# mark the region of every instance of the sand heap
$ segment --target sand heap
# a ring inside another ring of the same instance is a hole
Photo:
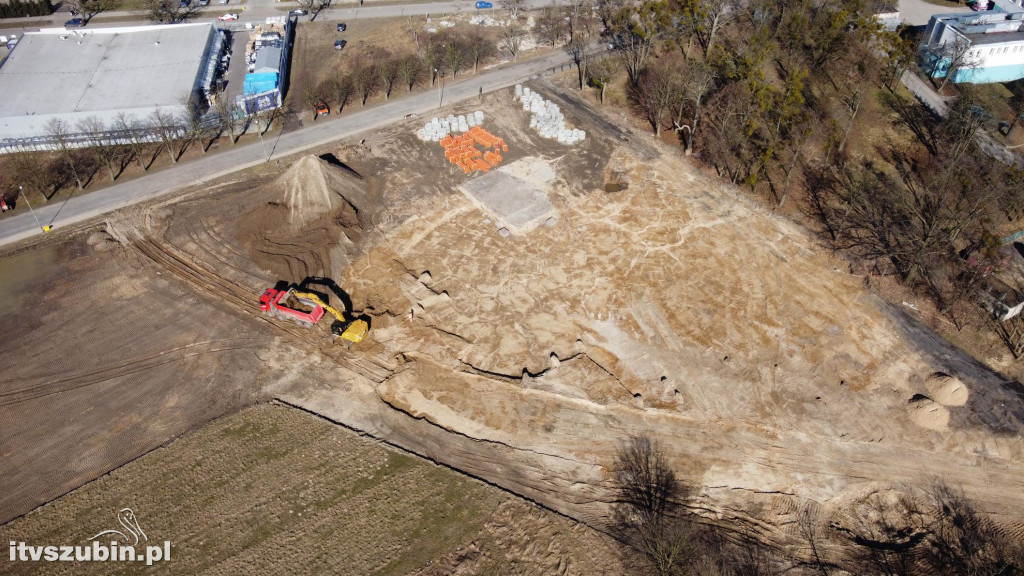
[[[284,190],[283,205],[289,208],[288,223],[296,230],[316,221],[327,214],[339,209],[339,223],[346,227],[359,224],[359,213],[366,208],[367,200],[361,179],[357,174],[313,155],[307,155],[291,166],[288,171],[276,180],[274,184]]]
[[[364,231],[368,225],[369,196],[361,176],[337,161],[329,161],[313,155],[308,155],[295,162],[287,171],[262,190],[268,201],[245,216],[240,223],[239,238],[250,246],[254,262],[283,280],[297,281],[309,276],[328,276],[345,267],[360,250]]]

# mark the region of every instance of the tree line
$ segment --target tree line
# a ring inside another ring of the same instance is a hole
[[[0,18],[10,18],[40,16],[47,16],[53,13],[54,8],[50,0],[11,0],[7,3],[0,3]]]
[[[327,74],[318,79],[306,77],[301,97],[303,104],[310,111],[319,100],[333,105],[338,113],[356,101],[362,107],[373,97],[381,95],[386,101],[397,91],[411,92],[417,84],[428,82],[432,88],[437,81],[446,76],[456,78],[461,74],[472,72],[476,74],[481,64],[486,64],[499,54],[498,46],[478,29],[466,33],[454,34],[447,31],[422,37],[412,34],[417,46],[416,52],[397,53],[381,48],[365,48],[352,54],[341,72]],[[506,50],[513,56],[513,50]]]
[[[48,200],[64,187],[74,184],[80,191],[90,184],[99,173],[114,183],[133,163],[145,173],[163,153],[175,164],[190,146],[197,146],[204,155],[215,140],[227,134],[232,145],[255,123],[258,133],[264,134],[279,111],[271,110],[244,118],[236,115],[230,102],[223,98],[217,99],[209,115],[194,100],[183,98],[182,112],[176,113],[167,109],[157,109],[143,119],[120,112],[113,121],[107,122],[97,116],[88,117],[74,124],[59,118],[52,119],[45,125],[46,139],[52,153],[20,152],[7,155],[3,178],[8,189],[16,189],[20,186],[37,193]]]
[[[629,437],[618,449],[612,469],[616,499],[610,524],[630,573],[664,576],[764,576],[814,574],[821,576],[848,574],[891,576],[1011,576],[1024,572],[1024,545],[983,514],[963,492],[939,480],[905,492],[879,491],[858,500],[832,514],[825,514],[816,503],[805,504],[794,516],[795,536],[789,543],[766,543],[750,531],[728,529],[690,512],[694,488],[678,477],[657,441],[643,435]]]
[[[960,85],[946,117],[939,117],[899,90],[902,75],[917,73],[917,38],[906,30],[886,31],[872,15],[888,8],[867,0],[828,0],[782,3],[766,0],[733,3],[726,0],[598,0],[596,12],[617,58],[604,60],[599,68],[579,61],[580,78],[603,92],[619,70],[624,71],[628,103],[657,136],[672,130],[687,154],[697,154],[727,180],[744,187],[777,209],[797,208],[833,247],[853,257],[867,275],[891,275],[931,300],[956,328],[989,322],[977,301],[990,276],[1003,263],[999,231],[1019,221],[1024,194],[1024,175],[1019,165],[1008,166],[984,154],[977,145],[978,136],[998,121],[985,111],[987,105],[970,86]],[[886,132],[908,135],[872,143],[856,137],[861,131],[878,129],[878,112],[865,120],[866,109],[879,109]],[[1024,354],[1024,338],[1014,335],[1014,355]],[[1011,332],[996,325],[997,333],[1024,335],[1024,324]],[[1018,97],[1010,105],[1021,109]],[[1010,130],[1019,118],[1010,118]]]

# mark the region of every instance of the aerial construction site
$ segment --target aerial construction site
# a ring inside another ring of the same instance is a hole
[[[378,131],[239,173],[171,197],[121,210],[41,243],[17,247],[0,260],[2,327],[0,523],[4,540],[46,539],[64,528],[132,504],[152,540],[172,540],[178,570],[196,573],[308,571],[357,574],[632,573],[611,550],[616,451],[633,435],[653,437],[678,477],[693,487],[684,506],[704,522],[785,551],[795,564],[815,553],[843,565],[845,537],[865,519],[851,512],[872,499],[916,499],[916,487],[949,480],[1015,539],[1024,535],[1023,446],[1024,392],[866,289],[863,280],[803,228],[759,206],[679,153],[543,79],[424,115],[412,116]],[[822,525],[820,547],[808,548],[808,509]],[[404,536],[392,542],[374,531],[380,525]],[[425,550],[415,534],[437,538]]]

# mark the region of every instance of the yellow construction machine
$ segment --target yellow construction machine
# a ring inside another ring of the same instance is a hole
[[[308,292],[296,292],[292,293],[298,298],[307,299],[320,306],[325,311],[335,317],[336,321],[332,325],[331,330],[334,335],[352,343],[359,343],[365,338],[369,330],[369,326],[367,322],[361,319],[352,317],[348,314],[331,306],[325,302],[316,294]]]

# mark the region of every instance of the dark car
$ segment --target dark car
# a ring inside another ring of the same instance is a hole
[[[339,32],[343,32],[347,30],[347,25],[344,23],[338,23],[337,26],[337,31]]]
[[[335,50],[342,50],[348,42],[345,40],[337,40],[334,45]]]
[[[69,20],[64,23],[66,28],[71,28],[84,27],[86,24],[85,20],[81,18],[73,18]]]
[[[192,0],[181,0],[180,2],[180,6],[181,8],[185,8],[189,6],[191,1]]]

